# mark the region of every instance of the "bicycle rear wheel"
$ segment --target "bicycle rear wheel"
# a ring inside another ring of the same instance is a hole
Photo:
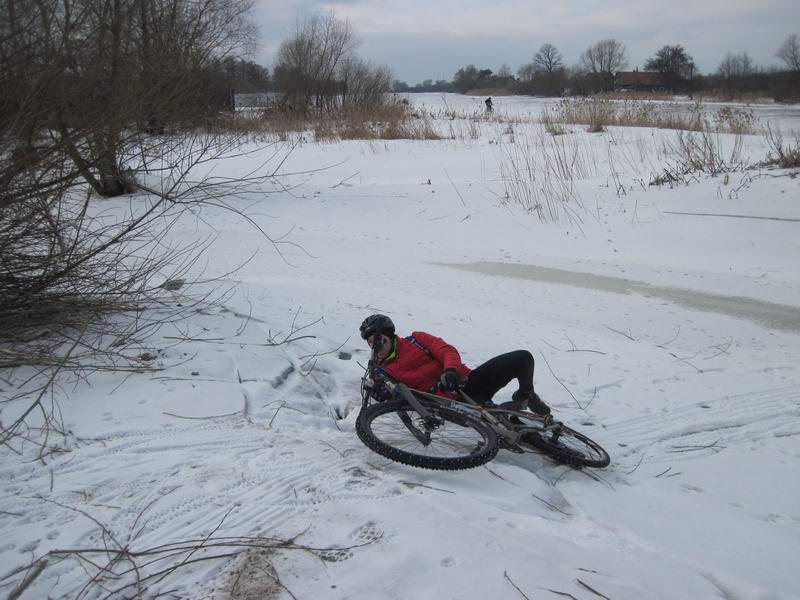
[[[428,401],[423,401],[424,406],[433,413],[433,422],[425,424],[423,417],[404,401],[392,401],[369,406],[362,410],[356,422],[356,431],[361,441],[373,451],[394,461],[418,467],[442,470],[458,470],[476,467],[493,459],[499,450],[496,434],[489,426],[474,418]]]
[[[587,467],[602,468],[610,465],[610,456],[601,446],[583,434],[574,430],[563,424],[559,424],[551,428],[544,428],[543,417],[522,411],[500,411],[492,410],[492,414],[505,417],[522,434],[516,445],[526,448],[530,448],[549,456],[558,462],[575,467]],[[510,417],[516,417],[519,423],[513,423]]]

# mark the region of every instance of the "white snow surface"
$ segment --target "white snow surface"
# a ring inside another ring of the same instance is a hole
[[[540,124],[480,122],[478,136],[457,136],[470,126],[464,119],[440,117],[433,123],[444,133],[456,127],[457,140],[313,143],[309,133],[281,166],[287,190],[227,202],[248,214],[275,240],[287,233],[277,251],[257,230],[230,211],[209,209],[178,224],[171,235],[177,243],[216,236],[202,271],[204,279],[222,276],[232,292],[220,305],[160,331],[146,342],[158,371],[103,373],[55,388],[68,435],[60,452],[38,462],[34,446],[20,456],[4,448],[0,477],[0,577],[54,550],[114,546],[100,526],[133,551],[209,536],[269,536],[319,550],[286,549],[188,563],[141,593],[133,587],[108,597],[362,599],[609,598],[615,600],[705,598],[784,600],[800,597],[800,234],[800,179],[768,168],[695,178],[687,185],[647,186],[665,159],[658,148],[676,132],[624,127],[593,135],[574,125],[564,134],[592,156],[590,174],[576,179],[571,212],[550,223],[505,198],[499,167],[514,145],[542,149]],[[501,454],[485,466],[461,472],[430,471],[404,466],[375,455],[356,438],[360,377],[368,356],[357,327],[373,311],[391,315],[402,335],[423,329],[455,344],[470,367],[513,348],[530,348],[536,359],[535,387],[560,418],[605,446],[613,460],[605,470],[571,470],[537,454]],[[20,598],[76,598],[90,577],[91,567],[70,559],[51,561]],[[432,94],[411,97],[431,109],[478,110],[483,99]],[[217,164],[215,174],[246,173],[276,150],[272,147]],[[754,110],[788,134],[800,124],[800,106]],[[495,98],[501,116],[538,115],[545,100]],[[768,153],[762,135],[744,136],[742,153],[753,165]],[[0,394],[7,399],[31,373],[19,369],[0,380]],[[125,210],[128,199],[98,202],[98,211]],[[85,597],[104,597],[129,579],[90,590]],[[0,579],[0,594],[10,595],[21,578]],[[25,405],[3,404],[4,423]]]

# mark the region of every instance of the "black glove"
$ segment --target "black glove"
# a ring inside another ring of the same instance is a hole
[[[448,368],[442,374],[439,381],[439,388],[444,391],[451,392],[457,390],[460,382],[458,374],[456,370],[452,368]]]

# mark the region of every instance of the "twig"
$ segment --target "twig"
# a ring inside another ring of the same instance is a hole
[[[23,580],[11,593],[8,597],[8,600],[17,600],[28,587],[32,584],[34,580],[40,576],[48,564],[47,560],[42,559],[35,562],[32,569],[28,572]]]
[[[349,341],[350,337],[348,336],[339,346],[332,350],[325,352],[318,353],[316,352],[312,354],[308,355],[299,356],[297,360],[304,360],[332,354],[338,351]]]
[[[729,354],[728,351],[733,343],[734,339],[735,338],[731,337],[726,343],[708,346],[719,351],[711,356],[705,357],[704,356],[704,360],[709,360],[714,358],[723,354]]]
[[[800,219],[796,218],[759,216],[750,215],[728,214],[706,213],[695,213],[672,211],[662,211],[666,214],[671,214],[687,216],[723,217],[731,218],[748,219],[763,220],[787,222],[800,222]]]
[[[504,576],[511,584],[520,594],[521,596],[527,600],[531,600],[514,582],[510,577],[507,572],[508,571],[504,571]]]
[[[564,389],[568,392],[575,402],[579,409],[584,410],[584,408],[577,399],[574,395],[564,383],[558,377],[554,372],[549,363],[545,355],[540,351],[545,362],[552,375]]]
[[[684,363],[690,366],[695,369],[698,373],[703,373],[704,371],[690,362],[689,361],[688,359],[679,357],[675,353],[671,352],[669,352],[670,355],[679,361]],[[696,353],[692,358],[693,358],[698,355]]]
[[[557,506],[541,498],[535,494],[530,494],[535,498],[544,504],[551,509],[567,516],[572,516]]]
[[[360,171],[357,171],[348,177],[340,181],[340,182],[333,186],[331,186],[331,189],[334,189],[340,186],[342,186],[351,187],[345,183],[360,173]]]
[[[598,396],[598,390],[597,386],[595,386],[592,397],[587,402],[584,407],[584,409],[588,409],[588,408]]]
[[[678,325],[677,328],[676,332],[672,339],[668,341],[657,345],[658,348],[666,349],[665,347],[669,344],[676,340],[680,333],[680,325]]]
[[[409,487],[421,487],[437,491],[448,493],[455,494],[455,492],[449,490],[433,487],[423,484],[418,483],[399,480],[399,484],[400,483]]]
[[[539,588],[550,592],[557,595],[569,598],[573,600],[578,600],[576,597],[571,594],[564,592],[562,592],[548,588]]]
[[[192,420],[209,420],[239,415],[243,412],[240,410],[235,412],[218,415],[206,416],[198,417],[194,417],[179,415],[174,413],[163,411],[162,414],[173,417],[178,418]]]
[[[671,466],[667,468],[667,469],[655,476],[655,478],[658,478],[668,473],[672,470],[672,468]]]
[[[271,428],[274,421],[281,409],[286,408],[289,410],[292,410],[301,414],[306,415],[306,413],[299,409],[292,407],[287,406],[286,401],[283,401],[279,407],[276,410],[274,414],[269,423],[267,428]]]
[[[567,350],[567,352],[582,352],[595,353],[603,355],[606,355],[606,353],[598,350],[588,349],[578,349],[571,338],[569,336],[565,336],[570,343],[572,347],[571,349]]]
[[[345,453],[341,451],[331,444],[323,440],[316,440],[318,441],[322,444],[332,449],[336,452],[343,458],[345,457]]]
[[[445,173],[454,190],[455,190],[458,196],[461,201],[462,205],[466,207],[466,203],[463,198],[461,194],[450,177],[449,174],[443,165],[442,166],[443,170]]]
[[[625,473],[629,475],[635,472],[639,467],[642,463],[646,455],[643,453],[635,467],[630,471],[629,471]]]
[[[627,332],[623,332],[610,327],[611,326],[605,325],[603,326],[613,332],[623,336],[632,341],[638,341],[637,339],[633,337],[632,333],[631,333],[629,328]]]
[[[676,446],[672,446],[673,450],[667,451],[670,453],[678,453],[694,451],[707,449],[711,449],[717,452],[721,451],[725,447],[718,447],[717,445],[721,438],[720,438],[710,444],[706,445],[698,445]]]
[[[606,600],[612,600],[596,590],[590,586],[579,579],[576,578],[577,583],[578,583],[583,587],[589,591],[602,598]]]

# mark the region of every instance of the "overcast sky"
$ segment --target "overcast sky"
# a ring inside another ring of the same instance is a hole
[[[527,62],[544,42],[552,43],[560,50],[568,67],[576,64],[582,51],[600,39],[615,38],[627,46],[630,68],[642,68],[645,61],[664,45],[682,44],[694,58],[699,70],[704,73],[714,72],[727,52],[748,52],[756,65],[768,67],[781,64],[774,53],[789,35],[800,32],[800,0],[591,0],[342,0],[338,2],[323,2],[315,0],[256,0],[256,17],[260,27],[260,43],[255,59],[271,68],[277,46],[295,31],[297,20],[309,15],[333,11],[337,17],[348,20],[362,43],[358,52],[361,57],[390,66],[396,78],[412,84],[428,79],[451,80],[457,69],[470,63],[496,71],[505,63],[514,71]]]

